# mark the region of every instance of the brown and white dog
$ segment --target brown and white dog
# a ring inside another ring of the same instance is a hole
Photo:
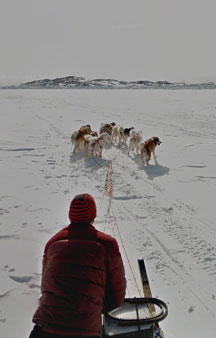
[[[72,142],[74,145],[73,153],[83,150],[85,150],[85,143],[86,141],[85,136],[87,136],[90,134],[83,135],[78,133],[74,141]]]
[[[85,126],[83,126],[78,130],[73,132],[71,137],[71,141],[74,146],[73,152],[76,152],[82,149],[86,152],[86,141],[89,135],[91,137],[96,137],[98,136],[97,132],[93,131],[92,130],[89,124]]]
[[[99,134],[101,134],[105,132],[109,134],[111,139],[111,143],[113,143],[113,128],[117,125],[115,124],[117,123],[113,122],[109,124],[107,124],[101,123],[101,126],[99,130]]]
[[[143,163],[147,165],[148,165],[151,158],[151,154],[153,154],[154,160],[156,165],[157,163],[158,165],[155,154],[155,150],[156,146],[160,145],[162,143],[159,139],[158,137],[153,137],[149,139],[148,139],[143,143],[140,144],[141,158]]]
[[[82,135],[83,135],[83,136],[91,133],[92,131],[90,125],[86,125],[81,127],[80,128],[80,129],[73,132],[71,136],[71,143],[74,144],[77,138],[78,137]]]
[[[116,124],[113,122],[109,124],[107,124],[101,123],[101,128],[100,126],[99,134],[106,132],[111,136],[112,134],[113,128]]]

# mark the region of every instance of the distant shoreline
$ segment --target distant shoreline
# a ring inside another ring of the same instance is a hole
[[[188,89],[216,89],[216,82],[191,83],[179,82],[157,81],[153,82],[153,81],[142,80],[134,81],[124,81],[112,79],[97,79],[87,80],[83,77],[72,76],[63,77],[52,79],[43,79],[22,83],[18,85],[14,85],[0,86],[0,89],[106,89],[104,90],[111,89],[167,89],[171,90]]]

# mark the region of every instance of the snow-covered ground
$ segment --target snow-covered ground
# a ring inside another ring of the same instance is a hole
[[[216,196],[216,96],[214,90],[46,90],[0,90],[0,172],[1,176],[0,211],[0,334],[1,338],[27,338],[33,325],[31,319],[36,308],[40,292],[41,266],[44,245],[51,236],[68,223],[68,210],[70,201],[76,193],[89,192],[95,197],[99,211],[96,227],[115,236],[119,243],[126,270],[128,284],[127,295],[131,297],[139,295],[124,251],[125,247],[134,275],[141,291],[141,286],[137,262],[138,257],[145,259],[153,296],[158,297],[168,303],[169,315],[161,325],[167,338],[215,338],[216,304],[216,224],[215,220]],[[114,122],[125,127],[133,127],[137,130],[142,130],[143,140],[157,135],[163,143],[156,149],[158,165],[152,160],[147,168],[141,163],[140,156],[133,153],[128,158],[127,147],[107,146],[101,159],[90,159],[81,154],[73,154],[70,139],[72,132],[85,124],[90,124],[94,130],[99,130],[101,122],[109,123]],[[109,209],[109,197],[103,195],[108,163],[112,159],[113,200]],[[123,245],[119,237],[118,228],[122,237]]]

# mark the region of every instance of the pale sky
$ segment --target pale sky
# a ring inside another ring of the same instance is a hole
[[[23,82],[36,79],[61,77],[70,75],[83,76],[88,79],[99,78],[112,78],[122,80],[136,80],[201,81],[216,80],[216,45],[215,41],[216,25],[216,0],[0,0],[0,84]]]

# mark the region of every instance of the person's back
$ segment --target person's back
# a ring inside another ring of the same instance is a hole
[[[74,336],[99,336],[101,328],[101,316],[102,312],[107,311],[122,304],[125,294],[126,284],[123,265],[117,242],[114,238],[95,229],[90,221],[96,217],[96,207],[93,198],[87,194],[75,196],[71,203],[69,214],[71,224],[52,237],[48,242],[45,248],[43,263],[42,286],[42,295],[38,309],[34,315],[33,320],[40,332],[40,337],[48,337],[47,334],[51,337]]]

